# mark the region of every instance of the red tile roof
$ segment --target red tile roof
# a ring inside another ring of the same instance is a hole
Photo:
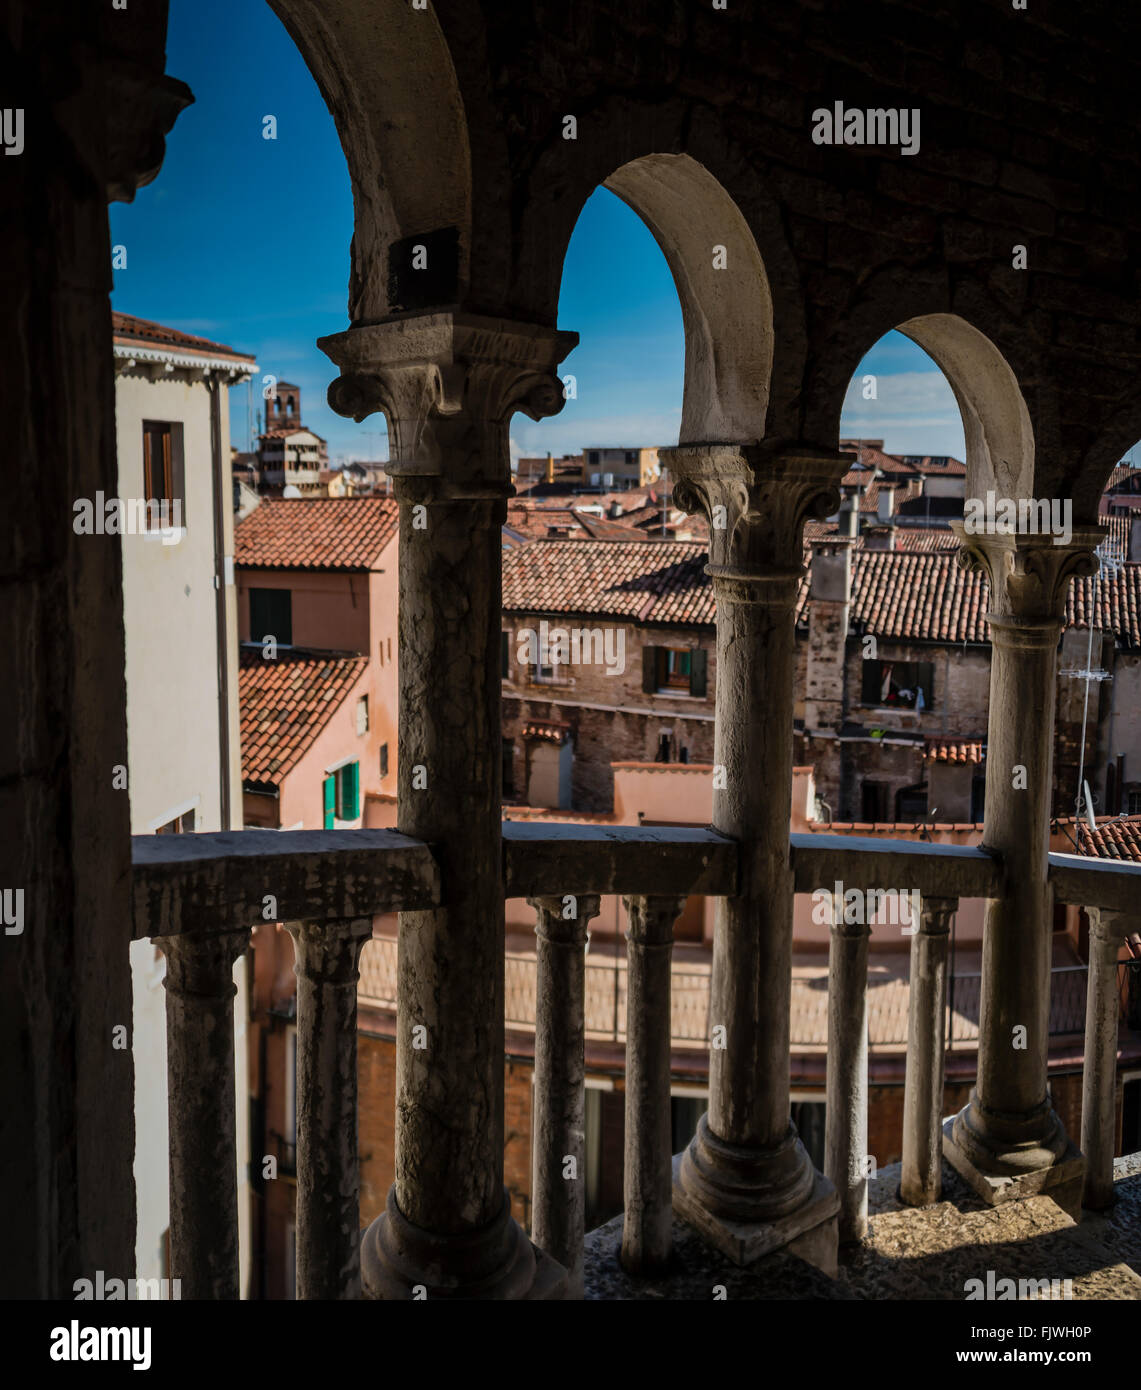
[[[645,624],[712,625],[716,617],[713,596],[705,572],[707,549],[701,542],[546,541],[536,539],[504,553],[504,610],[525,613],[558,613],[609,616]],[[990,596],[983,575],[961,569],[955,552],[914,550],[891,551],[853,550],[852,622],[886,639],[988,644],[985,614]],[[1099,626],[1113,632],[1124,647],[1141,648],[1141,564],[1129,563],[1099,581]],[[1067,626],[1082,627],[1088,625],[1091,579],[1075,580],[1067,600]],[[797,602],[797,621],[806,620],[808,576],[801,581]]]
[[[952,740],[933,738],[927,739],[923,759],[925,763],[942,762],[956,764],[981,764],[985,756],[985,735],[968,740]]]
[[[1098,820],[1096,831],[1092,832],[1083,824],[1081,831],[1080,844],[1081,852],[1096,857],[1141,862],[1141,816],[1131,816]]]
[[[240,353],[233,348],[199,336],[188,334],[166,326],[130,315],[112,312],[113,339],[118,343],[137,343],[153,348],[165,348],[190,354],[232,358],[238,361],[253,364],[257,361],[253,355]]]
[[[368,657],[327,655],[282,651],[276,660],[265,660],[259,650],[242,650],[239,663],[239,690],[242,772],[244,782],[279,786],[287,773],[295,767],[368,666]]]
[[[503,553],[503,603],[504,611],[573,613],[613,617],[648,624],[710,625],[715,621],[712,592],[704,572],[708,557],[705,545],[695,542],[535,540]]]
[[[264,498],[259,506],[234,526],[235,565],[244,568],[367,570],[374,568],[381,554],[398,530],[398,505],[394,498],[383,497],[311,498]]]

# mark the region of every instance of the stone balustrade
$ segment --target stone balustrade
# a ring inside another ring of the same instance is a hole
[[[232,965],[260,920],[284,921],[295,941],[298,983],[297,1290],[301,1299],[357,1298],[361,1293],[356,1051],[358,963],[375,914],[438,906],[441,880],[432,846],[393,831],[249,832],[133,838],[134,936],[153,938],[167,956],[172,1268],[188,1297],[235,1298],[238,1292]],[[737,845],[725,834],[690,829],[504,824],[503,881],[511,895],[528,893],[538,910],[533,1240],[561,1272],[561,1296],[582,1297],[585,936],[602,894],[623,895],[627,916],[625,1228],[621,1260],[629,1273],[648,1275],[668,1263],[676,1165],[670,1150],[670,959],[674,924],[689,894],[732,894],[738,883]],[[1001,892],[1002,860],[980,849],[822,835],[792,835],[790,849],[796,892],[836,881],[861,888],[903,882],[922,892],[921,920],[911,939],[911,981],[901,1191],[909,1205],[928,1205],[938,1199],[948,930],[958,899]],[[1118,945],[1135,920],[1141,866],[1051,854],[1048,873],[1055,900],[1092,908],[1083,1127],[1088,1205],[1111,1200]],[[829,986],[827,1174],[837,1191],[840,1239],[857,1241],[866,1230],[867,928],[847,925],[835,908]]]

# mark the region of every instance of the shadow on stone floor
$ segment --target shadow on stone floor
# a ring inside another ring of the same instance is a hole
[[[673,1264],[665,1275],[651,1280],[633,1279],[620,1268],[621,1215],[586,1236],[586,1299],[591,1300],[714,1300],[721,1288],[728,1300],[866,1301],[871,1300],[965,1300],[970,1280],[1002,1279],[1059,1281],[1060,1294],[1070,1280],[1073,1299],[1141,1301],[1141,1187],[1141,1154],[1117,1161],[1115,1171],[1118,1202],[1105,1216],[1086,1212],[1077,1224],[1049,1197],[1037,1197],[996,1207],[985,1206],[946,1163],[942,1201],[926,1209],[907,1208],[898,1200],[899,1164],[883,1170],[869,1186],[870,1231],[863,1244],[841,1250],[839,1276],[834,1280],[795,1256],[777,1253],[742,1270],[703,1243],[693,1231],[675,1218]]]

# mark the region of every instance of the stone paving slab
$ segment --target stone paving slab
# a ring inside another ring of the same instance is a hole
[[[1087,1216],[1077,1225],[1050,1197],[1042,1196],[992,1207],[981,1202],[952,1168],[943,1162],[943,1200],[929,1208],[908,1208],[898,1200],[899,1164],[883,1169],[869,1186],[870,1233],[862,1245],[841,1252],[840,1278],[859,1299],[964,1299],[970,1279],[1001,1279],[1058,1281],[1061,1293],[1070,1279],[1073,1299],[1141,1300],[1141,1278],[1125,1260],[1125,1251],[1132,1248],[1128,1212],[1123,1210],[1117,1246],[1105,1240],[1105,1219]]]
[[[585,1298],[589,1301],[614,1300],[714,1300],[716,1287],[723,1286],[728,1300],[853,1300],[857,1295],[794,1255],[778,1254],[766,1256],[745,1270],[734,1265],[718,1252],[703,1243],[693,1230],[675,1218],[673,1222],[673,1268],[657,1279],[635,1279],[625,1273],[619,1263],[623,1219],[620,1215],[585,1236]]]
[[[778,1252],[743,1270],[704,1244],[693,1230],[675,1218],[673,1268],[660,1279],[632,1279],[620,1268],[621,1215],[586,1236],[585,1275],[587,1300],[712,1300],[720,1284],[729,1300],[964,1300],[969,1279],[982,1279],[1055,1280],[1061,1295],[1069,1278],[1073,1300],[1141,1301],[1141,1155],[1134,1155],[1115,1164],[1117,1203],[1105,1216],[1086,1213],[1077,1224],[1049,1197],[1038,1197],[994,1207],[984,1205],[949,1165],[943,1164],[943,1200],[928,1209],[907,1208],[898,1200],[899,1164],[883,1169],[869,1184],[870,1236],[859,1246],[842,1249],[839,1276],[835,1281],[796,1257]]]

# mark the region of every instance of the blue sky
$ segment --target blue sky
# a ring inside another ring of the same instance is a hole
[[[357,425],[330,412],[324,392],[336,369],[315,346],[316,337],[346,328],[352,203],[348,173],[331,118],[293,43],[264,0],[171,0],[167,71],[190,84],[197,102],[182,113],[168,139],[165,167],[131,204],[111,206],[112,243],[126,248],[127,267],[115,272],[114,308],[210,337],[257,356],[260,370],[301,386],[305,423],[328,440],[331,460],[386,457],[386,429],[381,415]],[[599,189],[583,210],[566,258],[558,319],[582,339],[561,370],[575,374],[578,394],[556,418],[537,423],[517,414],[512,425],[513,453],[570,453],[589,446],[663,445],[676,442],[681,408],[683,349],[680,309],[669,272],[655,242],[637,216],[616,198]],[[842,432],[884,438],[889,452],[963,454],[963,426],[948,384],[929,358],[901,335],[889,334],[864,358],[845,402]],[[232,443],[247,448],[247,387],[231,391]],[[877,400],[863,401],[858,380],[866,372],[877,376]],[[263,140],[263,116],[277,119],[277,140]],[[260,382],[252,394],[255,411],[260,407]]]

